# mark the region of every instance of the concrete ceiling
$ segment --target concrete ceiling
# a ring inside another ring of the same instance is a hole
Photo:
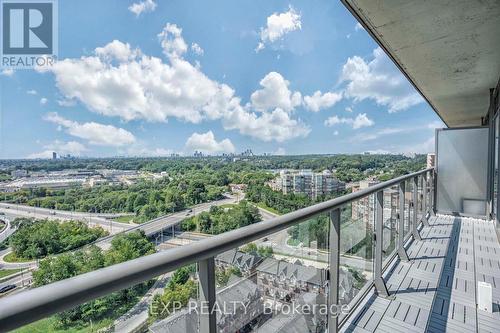
[[[500,77],[500,0],[341,0],[396,63],[413,84],[427,100],[438,114],[449,127],[480,125],[482,117],[487,114],[489,103],[489,89],[495,87]]]

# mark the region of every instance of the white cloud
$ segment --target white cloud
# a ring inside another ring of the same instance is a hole
[[[446,126],[441,120],[437,120],[432,122],[427,125],[427,128],[432,129],[442,128],[446,128]]]
[[[117,57],[117,64],[109,58],[112,53],[101,51],[94,56],[84,57],[77,59],[65,59],[54,64],[50,70],[54,73],[57,87],[59,88],[65,99],[78,100],[87,106],[91,111],[108,116],[117,116],[126,121],[137,119],[144,119],[150,121],[166,121],[168,117],[175,117],[182,120],[197,123],[207,116],[203,108],[210,108],[211,104],[222,94],[226,86],[210,80],[199,70],[186,61],[180,58],[172,59],[171,65],[163,63],[160,58],[134,55],[128,44],[122,44],[121,50],[128,50]],[[108,44],[104,49],[110,49]],[[116,40],[110,44],[117,44]]]
[[[260,33],[260,41],[256,49],[257,52],[265,48],[265,45],[269,43],[273,43],[283,38],[287,34],[293,31],[302,29],[301,18],[300,13],[296,12],[294,8],[290,6],[288,11],[283,13],[274,13],[267,18],[267,24],[265,28],[261,28]]]
[[[407,134],[417,132],[421,132],[425,131],[426,133],[431,132],[436,128],[439,128],[442,123],[441,121],[437,121],[427,124],[419,124],[410,126],[398,127],[389,127],[376,130],[370,133],[361,133],[351,137],[351,142],[359,142],[372,141],[377,139],[383,136],[387,136],[404,133]],[[404,149],[403,152],[408,150]]]
[[[252,93],[251,100],[252,105],[256,110],[261,111],[271,110],[277,108],[281,109],[288,112],[292,111],[297,106],[301,105],[302,101],[301,92],[291,92],[288,87],[289,85],[289,81],[285,80],[282,75],[276,72],[269,72],[260,82],[260,84],[263,88]]]
[[[42,97],[39,102],[42,106],[43,105],[47,104],[48,100],[47,98],[43,97]]]
[[[299,120],[292,119],[288,113],[278,108],[271,112],[265,112],[258,116],[254,113],[248,112],[241,108],[237,108],[232,112],[227,114],[223,121],[224,128],[229,129],[238,129],[241,133],[266,142],[272,141],[283,142],[294,138],[305,137],[310,133],[311,129]]]
[[[34,89],[26,91],[27,94],[32,95],[36,95],[39,93],[35,90]]]
[[[152,148],[142,143],[138,142],[126,147],[126,149],[119,149],[119,154],[122,155],[130,156],[151,157],[162,157],[169,156],[175,152],[171,149],[162,148],[160,147]]]
[[[63,142],[57,140],[52,143],[44,146],[44,151],[36,153],[30,154],[27,158],[36,159],[47,159],[52,158],[52,153],[55,152],[60,155],[64,155],[69,154],[76,156],[80,156],[84,152],[89,151],[84,145],[80,143],[75,141]]]
[[[279,156],[281,156],[286,155],[286,151],[283,147],[279,147],[274,153],[274,155]]]
[[[354,28],[356,30],[354,31],[364,30],[363,26],[358,22],[357,22]]]
[[[162,32],[158,34],[159,40],[163,49],[163,53],[170,58],[180,58],[187,51],[188,47],[182,36],[182,29],[174,24],[167,23]]]
[[[366,151],[367,153],[377,155],[385,155],[396,154],[398,153],[393,152],[383,149],[377,149],[373,150],[370,150]]]
[[[95,50],[95,54],[99,57],[108,61],[116,60],[120,62],[125,62],[133,59],[137,57],[141,54],[140,50],[136,49],[132,50],[130,44],[121,42],[117,40],[113,40],[113,41],[109,43],[103,47],[97,47]]]
[[[12,69],[3,69],[0,73],[2,76],[6,76],[9,77],[13,76],[14,72],[14,70]]]
[[[158,37],[168,61],[168,63],[159,58],[145,55],[138,49],[132,49],[129,44],[118,41],[114,41],[96,50],[94,55],[73,59],[65,59],[57,62],[47,70],[54,74],[57,86],[64,100],[79,101],[91,111],[107,116],[118,117],[125,121],[143,119],[150,122],[165,122],[171,117],[191,123],[199,123],[205,120],[220,120],[226,130],[238,130],[241,134],[265,141],[283,141],[298,137],[306,137],[310,130],[299,120],[292,119],[284,110],[288,111],[302,102],[300,92],[291,93],[288,89],[288,82],[277,73],[268,77],[270,86],[263,89],[256,94],[256,106],[262,107],[257,115],[251,102],[242,107],[241,100],[230,86],[210,79],[202,72],[200,67],[191,64],[182,57],[188,46],[182,37],[180,28],[168,23]],[[274,88],[278,88],[278,99],[267,95]]]
[[[352,118],[339,118],[337,115],[330,117],[324,122],[325,126],[331,127],[337,124],[346,123],[352,122]]]
[[[352,107],[347,107],[346,106],[345,111],[350,112],[352,113],[353,111]]]
[[[316,112],[320,111],[321,109],[325,109],[330,107],[334,105],[342,99],[342,92],[337,93],[329,92],[323,94],[318,90],[311,96],[304,96],[304,103],[307,109],[311,111]]]
[[[200,56],[204,54],[204,51],[199,44],[195,43],[192,43],[191,45],[191,49],[195,54]]]
[[[346,118],[344,117],[340,118],[336,115],[328,118],[324,123],[326,127],[327,126],[330,127],[339,124],[346,124],[351,125],[353,129],[358,129],[364,127],[368,127],[374,125],[374,121],[368,118],[365,112],[364,114],[359,114],[354,118]]]
[[[223,152],[228,153],[232,153],[235,151],[235,147],[229,139],[224,139],[219,142],[217,142],[214,135],[212,131],[210,131],[201,134],[197,133],[193,133],[186,142],[186,148],[187,148],[193,151],[200,151],[206,153],[219,153]]]
[[[156,9],[157,5],[154,0],[145,0],[137,3],[133,3],[132,5],[128,7],[128,10],[133,13],[137,16],[139,16],[143,13],[152,12]]]
[[[426,154],[427,153],[434,153],[435,151],[435,137],[433,136],[431,137],[425,141],[423,143],[414,145],[413,150],[413,152],[418,153]],[[411,147],[407,150],[410,151]]]
[[[335,130],[333,134],[336,136],[340,135],[339,134],[339,133],[336,129],[336,132]]]
[[[124,129],[115,127],[111,125],[106,125],[94,122],[80,123],[63,118],[56,113],[52,112],[47,114],[43,119],[56,124],[66,129],[67,133],[76,137],[87,140],[91,144],[105,146],[113,146],[115,147],[122,146],[134,143],[136,139],[133,134]]]
[[[418,144],[413,144],[406,146],[401,147],[396,149],[407,156],[413,156],[416,154],[421,154],[434,153],[435,151],[435,139],[434,135],[423,142]]]
[[[372,141],[377,139],[382,136],[384,136],[396,134],[413,131],[413,129],[403,128],[385,128],[377,130],[375,132],[371,133],[362,133],[352,137],[352,142],[361,142]]]
[[[377,104],[389,107],[389,112],[395,112],[407,109],[412,106],[421,103],[423,100],[406,79],[389,60],[389,59],[380,48],[376,48],[373,52],[374,59],[367,63],[361,57],[355,56],[348,59],[343,67],[341,79],[348,83],[345,92],[345,96],[353,98],[356,101],[367,99],[373,99]]]
[[[358,129],[364,127],[368,127],[374,125],[374,121],[368,118],[365,112],[356,116],[352,125],[353,127],[353,129]]]
[[[69,99],[63,98],[65,99],[59,100],[57,102],[59,106],[67,107],[71,107],[76,105],[76,101],[73,99]]]

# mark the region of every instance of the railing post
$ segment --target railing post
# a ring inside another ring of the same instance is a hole
[[[427,195],[428,195],[427,191],[428,191],[427,187],[428,177],[428,172],[425,172],[422,176],[422,180],[423,186],[422,184],[423,196],[422,200],[423,202],[423,209],[422,222],[424,226],[429,226],[428,217],[427,219],[428,208]]]
[[[417,228],[418,227],[417,222],[417,213],[418,209],[417,205],[418,187],[418,176],[413,178],[413,191],[412,200],[413,214],[413,218],[411,222],[412,226],[412,234],[415,240],[421,240],[421,237]]]
[[[379,190],[375,195],[375,231],[374,235],[375,245],[375,251],[374,282],[377,294],[383,297],[389,297],[389,293],[382,275],[382,271],[383,261],[382,257],[383,237],[383,190]]]
[[[210,257],[210,258],[203,260],[198,263],[199,269],[199,296],[200,298],[199,333],[217,333],[216,312],[214,307],[216,300],[216,292],[215,269],[215,262],[214,257]]]
[[[401,261],[406,261],[404,262],[410,261],[406,251],[404,247],[404,238],[405,234],[404,229],[405,204],[405,181],[399,182],[399,203],[398,226],[398,255]]]
[[[329,263],[330,270],[329,291],[329,308],[330,310],[332,305],[339,305],[339,295],[338,291],[340,258],[340,228],[341,212],[339,207],[330,212],[330,220],[331,222],[329,236],[329,247],[330,252]],[[339,311],[329,311],[328,324],[328,333],[338,333],[338,321]]]

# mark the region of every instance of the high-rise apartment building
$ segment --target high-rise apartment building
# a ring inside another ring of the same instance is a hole
[[[427,156],[427,161],[426,165],[427,168],[431,168],[435,167],[435,163],[436,157],[435,153],[428,153]]]
[[[312,198],[316,198],[320,196],[329,194],[341,191],[345,189],[345,184],[334,177],[331,171],[327,170],[319,173],[315,173],[310,170],[281,170],[279,176],[269,184],[273,190],[280,191],[284,194],[304,194]]]

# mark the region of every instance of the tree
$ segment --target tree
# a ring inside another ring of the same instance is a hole
[[[53,257],[49,257],[40,261],[39,267],[33,274],[35,286],[39,286],[68,278],[94,270],[125,260],[130,260],[154,252],[154,247],[141,231],[117,236],[113,241],[109,250],[104,251],[94,245],[84,250],[79,250],[72,253],[66,253]],[[75,326],[86,326],[90,322],[100,320],[108,316],[115,317],[126,312],[149,288],[150,282],[146,282],[111,294],[94,300],[57,314],[57,327],[64,329]]]
[[[146,238],[144,232],[141,230],[118,235],[111,240],[111,247],[106,256],[106,265],[110,265],[134,259],[146,255],[154,253],[155,251],[154,245]]]
[[[15,222],[19,225],[17,231],[9,237],[9,244],[18,258],[39,259],[51,254],[55,254],[71,250],[92,242],[101,237],[107,234],[101,227],[90,228],[82,222],[76,221],[61,222],[49,220],[23,220]]]

